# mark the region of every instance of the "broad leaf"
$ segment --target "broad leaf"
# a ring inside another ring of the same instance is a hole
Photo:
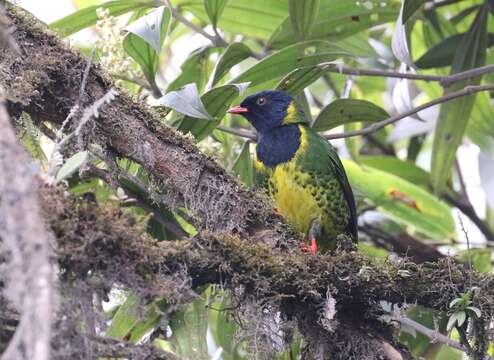
[[[204,0],[204,6],[207,14],[214,28],[216,28],[218,21],[218,20],[223,12],[228,2],[228,0]]]
[[[217,25],[223,30],[233,33],[237,33],[263,39],[267,39],[272,33],[288,16],[288,5],[287,1],[273,0],[229,0]],[[205,10],[203,0],[178,0],[173,3],[192,13],[204,23],[209,23],[209,18]]]
[[[305,67],[297,69],[291,72],[282,79],[279,83],[276,88],[284,91],[294,96],[301,92],[308,86],[320,78],[324,72],[322,68],[318,66],[313,66],[311,67]]]
[[[392,0],[383,0],[378,2],[368,1],[328,0],[321,0],[320,7],[312,28],[310,39],[322,39],[335,42],[368,29],[376,25],[388,22],[396,19],[399,11],[399,2]],[[293,29],[290,19],[288,16],[271,37],[269,43],[272,47],[279,48],[292,44],[298,39]],[[301,4],[305,1],[299,1]]]
[[[292,27],[299,40],[304,40],[308,39],[312,29],[313,25],[318,13],[320,4],[320,0],[306,0],[302,1],[298,0],[289,0],[289,11]]]
[[[394,175],[364,165],[360,166],[350,160],[342,160],[351,184],[383,211],[393,216],[396,220],[409,225],[432,239],[443,241],[455,235],[455,224],[449,207],[436,197],[420,187]]]
[[[133,328],[139,320],[139,310],[142,305],[140,298],[137,294],[130,293],[127,297],[125,301],[118,309],[112,318],[112,322],[110,326],[106,332],[106,336],[111,337],[117,339],[121,339],[128,336]]]
[[[411,183],[419,186],[425,189],[428,189],[430,181],[430,177],[429,173],[416,165],[413,162],[402,160],[392,156],[360,156],[360,162],[365,165],[394,175],[404,179]]]
[[[170,22],[171,12],[169,8],[163,6],[154,10],[154,11],[139,18],[135,21],[125,27],[125,30],[138,36],[148,43],[158,55],[161,51],[161,47],[167,32],[169,23]]]
[[[475,100],[475,95],[471,95],[453,100],[442,105],[440,111],[438,121],[435,132],[432,155],[431,170],[432,183],[435,191],[439,192],[443,191],[450,176],[452,166],[456,156],[456,150],[462,139],[466,129]],[[471,27],[460,43],[453,63],[451,73],[455,73],[481,66],[485,64],[487,40],[487,7],[485,4],[481,9],[477,15]],[[480,77],[459,82],[448,88],[447,92],[458,90],[468,85],[476,84],[480,84]]]
[[[102,4],[92,6],[82,9],[71,14],[50,24],[50,28],[57,32],[62,36],[68,36],[90,26],[94,25],[99,19],[95,11],[100,8],[109,10],[111,16],[118,16],[133,11],[160,6],[161,2],[154,0],[117,0],[115,1],[109,1]]]
[[[127,27],[126,30],[129,31],[124,40],[123,45],[125,52],[139,64],[146,78],[152,87],[156,89],[156,86],[154,78],[158,67],[161,48],[167,33],[171,15],[170,9],[166,7],[161,7],[151,13],[141,17]]]
[[[428,0],[404,0],[403,14],[402,18],[402,22],[403,24],[418,10],[422,7],[422,5]]]
[[[178,112],[195,118],[202,119],[213,120],[213,117],[208,112],[204,106],[195,83],[185,85],[185,86],[178,90],[169,92],[156,101],[156,105],[160,105],[168,107]]]
[[[338,99],[329,104],[322,110],[313,123],[313,128],[318,131],[327,131],[340,125],[357,122],[377,122],[385,119],[389,117],[389,114],[383,109],[369,101],[356,99]]]
[[[255,86],[280,77],[297,68],[314,65],[318,64],[322,62],[331,61],[343,56],[349,56],[349,54],[338,47],[331,45],[325,41],[306,41],[285,48],[265,58],[232,80],[231,83],[247,82],[251,82],[251,86]]]
[[[227,74],[231,69],[231,68],[252,55],[253,53],[247,46],[242,43],[234,43],[229,46],[221,56],[216,64],[212,75],[211,86],[213,86]]]
[[[461,43],[463,38],[465,34],[456,34],[443,40],[432,47],[417,60],[415,62],[416,66],[422,69],[426,69],[440,67],[450,66],[452,63],[459,43]],[[494,46],[494,34],[489,34],[487,47]]]
[[[245,84],[232,84],[221,86],[208,91],[200,99],[210,115],[209,120],[202,120],[207,118],[190,115],[183,118],[179,125],[178,129],[184,133],[189,132],[196,137],[197,140],[201,140],[211,133],[221,121],[232,102],[241,94],[247,85]]]
[[[456,257],[461,261],[466,264],[471,260],[472,266],[474,270],[480,273],[490,273],[492,269],[492,265],[491,260],[492,250],[489,248],[475,248],[468,250],[463,250],[457,253]]]
[[[170,340],[174,347],[176,355],[193,358],[199,360],[209,360],[208,348],[206,339],[206,335],[208,326],[208,314],[206,306],[206,301],[202,299],[198,299],[173,314],[170,318],[169,324],[172,331],[172,336]]]

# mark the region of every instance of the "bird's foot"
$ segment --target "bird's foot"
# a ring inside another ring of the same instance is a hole
[[[315,254],[318,250],[317,243],[315,237],[312,237],[311,240],[311,244],[309,245],[305,243],[304,242],[301,246],[301,249],[302,251]]]

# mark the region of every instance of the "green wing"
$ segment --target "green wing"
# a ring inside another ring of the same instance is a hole
[[[350,216],[347,231],[352,235],[354,242],[358,242],[358,227],[356,209],[355,201],[352,189],[350,185],[343,166],[336,151],[332,145],[325,140],[328,145],[328,154],[331,161],[334,167],[333,167],[338,179],[344,193],[344,196],[349,208]]]
[[[312,129],[305,127],[308,136],[309,150],[306,157],[303,161],[304,162],[303,166],[311,168],[317,172],[322,173],[331,173],[331,177],[336,177],[340,185],[344,195],[344,198],[348,206],[349,212],[349,222],[347,228],[347,232],[352,235],[355,242],[358,240],[358,231],[356,209],[355,202],[352,189],[349,183],[343,166],[334,147],[325,139]]]

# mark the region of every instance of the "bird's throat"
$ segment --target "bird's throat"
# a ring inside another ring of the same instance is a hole
[[[301,144],[301,132],[298,124],[291,124],[289,125],[285,125],[274,128],[267,132],[259,134],[259,139],[256,150],[257,152],[257,159],[266,166],[271,168],[283,163],[288,162],[293,159]]]

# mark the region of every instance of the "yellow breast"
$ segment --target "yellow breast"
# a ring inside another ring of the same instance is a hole
[[[311,191],[311,187],[307,185],[308,181],[307,179],[308,175],[296,172],[294,164],[289,163],[283,165],[277,166],[270,179],[270,191],[278,210],[298,231],[306,233],[312,220],[316,219],[322,221],[322,211],[318,205]]]

